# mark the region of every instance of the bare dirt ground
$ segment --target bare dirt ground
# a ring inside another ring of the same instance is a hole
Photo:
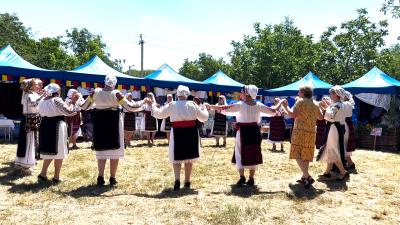
[[[332,180],[318,181],[309,190],[295,183],[300,174],[295,162],[288,159],[289,144],[285,142],[285,152],[270,151],[271,145],[263,140],[263,152],[264,164],[259,167],[255,178],[257,187],[253,188],[239,188],[234,185],[239,177],[230,161],[233,149],[234,139],[229,137],[227,147],[214,147],[214,139],[203,139],[202,158],[194,166],[192,181],[192,190],[172,191],[174,179],[171,165],[168,161],[168,153],[166,140],[156,140],[156,145],[150,148],[143,141],[132,141],[134,147],[127,148],[125,158],[121,160],[117,178],[119,184],[115,188],[95,186],[97,174],[97,166],[94,153],[89,149],[89,143],[80,143],[81,149],[72,151],[64,163],[62,171],[62,182],[56,186],[51,183],[38,183],[37,178],[43,161],[39,161],[32,176],[25,176],[13,167],[16,149],[16,144],[0,144],[0,224],[182,224],[366,224],[400,224],[400,152],[381,152],[366,150],[357,150],[354,155],[358,173],[351,175],[350,181],[343,183]],[[314,161],[311,165],[311,173],[316,179],[323,171],[325,165]],[[53,172],[52,165],[48,176],[52,177]],[[106,180],[108,184],[108,174]]]

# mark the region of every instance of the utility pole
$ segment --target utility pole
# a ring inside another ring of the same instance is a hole
[[[145,43],[142,38],[142,34],[140,34],[140,38],[139,45],[141,45],[141,77],[144,77],[143,64],[143,57],[144,47],[144,43]]]

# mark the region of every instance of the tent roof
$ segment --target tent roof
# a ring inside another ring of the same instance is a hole
[[[119,84],[120,83],[134,85],[142,85],[146,83],[144,79],[131,76],[122,73],[112,68],[102,61],[98,56],[94,56],[86,63],[82,65],[71,71],[67,71],[65,78],[67,80],[75,80],[93,82],[99,82],[103,83],[106,75],[112,74],[116,76]]]
[[[218,70],[215,74],[211,76],[207,79],[202,82],[205,83],[209,83],[207,84],[217,85],[218,90],[219,89],[223,89],[220,91],[238,91],[245,85],[241,83],[240,83],[235,80],[231,78],[220,70]]]
[[[266,90],[264,91],[264,95],[273,96],[288,96],[297,95],[299,88],[304,85],[308,85],[313,88],[314,94],[318,94],[316,95],[328,93],[328,91],[332,86],[332,85],[319,79],[314,73],[310,71],[301,79],[295,82],[285,86],[273,89]]]
[[[62,79],[63,75],[63,71],[50,70],[44,69],[36,66],[30,63],[17,54],[9,44],[7,46],[0,50],[0,73],[9,75],[18,76],[25,76],[41,78],[58,79]]]
[[[209,89],[209,85],[195,80],[190,79],[179,74],[175,71],[168,65],[164,64],[160,67],[154,72],[150,74],[145,77],[149,82],[150,87],[151,86],[167,88],[175,88],[179,85],[181,84],[186,85],[192,88],[200,90],[207,90]]]
[[[371,70],[361,77],[353,81],[342,86],[344,88],[354,94],[361,93],[367,93],[388,94],[396,94],[400,93],[400,81],[393,78],[386,74],[377,67],[373,67]]]

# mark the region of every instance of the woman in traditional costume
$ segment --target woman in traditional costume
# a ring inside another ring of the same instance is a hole
[[[344,138],[345,156],[347,163],[346,167],[348,171],[352,171],[354,172],[356,170],[355,165],[351,158],[352,154],[355,150],[356,143],[355,138],[355,131],[352,119],[352,115],[353,109],[355,104],[351,93],[347,91],[345,91],[345,95],[343,105],[344,105],[345,117],[345,133]]]
[[[184,187],[189,189],[191,184],[190,181],[193,162],[200,158],[200,139],[198,130],[196,126],[196,120],[203,122],[208,119],[208,112],[203,105],[198,105],[192,101],[188,101],[187,99],[190,93],[189,88],[179,84],[177,91],[178,100],[170,103],[158,109],[153,103],[152,108],[152,115],[157,118],[162,119],[169,117],[172,124],[169,145],[169,159],[173,166],[175,178],[174,190],[180,190],[180,173],[182,164],[185,164],[185,180]]]
[[[172,126],[172,124],[170,120],[170,117],[166,117],[168,118],[163,119],[161,125],[160,131],[161,131],[166,133],[166,137],[168,141],[168,143],[169,145],[170,133]],[[166,105],[172,102],[173,102],[173,98],[172,94],[168,94],[167,96],[167,100],[164,105]]]
[[[76,144],[77,139],[79,135],[79,133],[81,133],[80,129],[81,121],[81,117],[79,107],[77,107],[77,111],[75,115],[66,117],[66,122],[68,126],[69,142],[73,145],[70,149],[74,150],[79,148]],[[75,107],[72,102],[72,98],[74,98],[76,94],[78,99],[75,104],[82,104],[84,101],[82,97],[79,92],[75,89],[70,88],[68,92],[65,101],[69,106]]]
[[[339,170],[340,174],[337,180],[342,181],[349,178],[349,175],[344,166],[345,158],[344,136],[345,128],[344,130],[345,118],[346,118],[345,114],[344,105],[342,102],[345,96],[345,91],[341,86],[336,85],[329,90],[331,102],[327,102],[326,100],[322,106],[325,110],[324,119],[327,121],[325,137],[325,144],[321,148],[319,153],[316,159],[327,163],[326,171],[321,175],[326,178],[330,178],[333,165],[335,164]]]
[[[78,95],[74,95],[71,100],[71,105],[69,105],[60,98],[60,86],[56,84],[50,84],[45,87],[47,97],[39,103],[38,108],[40,114],[42,118],[40,129],[39,146],[40,157],[44,160],[41,172],[38,176],[39,181],[47,181],[47,170],[53,159],[55,168],[54,173],[53,182],[58,183],[60,182],[60,174],[63,161],[67,156],[68,152],[68,136],[67,125],[65,122],[65,116],[72,116],[76,114],[76,108],[73,107],[79,96]]]
[[[262,113],[270,116],[276,113],[275,108],[279,107],[280,105],[273,107],[269,107],[259,102],[255,101],[257,95],[258,89],[255,85],[245,85],[241,92],[241,98],[243,101],[227,106],[206,105],[210,109],[225,109],[227,113],[235,113],[237,123],[236,124],[236,128],[237,130],[233,157],[232,158],[232,163],[235,163],[240,176],[240,178],[237,183],[238,186],[242,186],[246,184],[249,186],[254,186],[254,177],[257,166],[263,163],[261,148],[262,137],[259,125]],[[244,174],[244,169],[249,169],[249,179],[246,181]]]
[[[143,116],[141,122],[141,131],[145,133],[148,141],[148,145],[150,146],[154,144],[154,139],[155,135],[158,130],[158,122],[156,118],[151,115],[151,106],[150,106],[146,104],[144,105],[143,106]],[[149,92],[151,93],[147,93],[147,98],[151,99],[154,105],[157,105],[155,98],[153,93]]]
[[[268,141],[273,144],[273,149],[271,150],[276,151],[276,144],[280,144],[281,148],[281,151],[284,151],[283,143],[285,138],[285,130],[286,126],[284,120],[284,113],[283,109],[279,108],[278,110],[277,108],[275,115],[271,116],[270,119],[270,128],[268,137]],[[274,101],[274,106],[278,105],[281,101],[279,98],[275,98]]]
[[[124,131],[125,147],[130,147],[130,141],[132,140],[134,132],[136,129],[136,121],[135,112],[130,112],[129,110],[125,109],[123,109],[124,115]],[[133,96],[131,93],[127,93],[125,96],[126,101],[127,101],[133,104]]]
[[[33,168],[36,163],[36,159],[39,158],[38,151],[38,135],[41,119],[40,115],[38,111],[38,106],[39,102],[44,98],[44,94],[40,86],[41,81],[38,79],[25,79],[21,84],[21,89],[23,90],[21,102],[23,110],[23,118],[20,125],[19,133],[19,137],[16,157],[15,161],[15,165],[28,175],[32,174]]]
[[[93,118],[93,140],[92,149],[96,152],[96,156],[98,164],[98,172],[97,185],[101,186],[105,184],[104,176],[104,172],[107,159],[110,159],[110,176],[109,181],[111,186],[117,185],[116,175],[119,159],[124,157],[124,119],[121,107],[129,111],[134,112],[141,111],[144,101],[136,102],[130,102],[126,100],[119,90],[114,89],[117,83],[117,78],[113,75],[107,75],[105,79],[105,88],[96,88],[89,99],[90,104],[84,104],[81,108],[86,110],[92,104],[95,104],[95,108]]]
[[[226,140],[228,128],[227,118],[226,114],[224,110],[215,110],[214,122],[212,128],[211,135],[215,137],[216,141],[216,146],[219,146],[219,139],[223,137],[223,146],[226,146]],[[224,95],[220,95],[218,98],[218,102],[215,106],[226,106],[227,104],[226,99]]]

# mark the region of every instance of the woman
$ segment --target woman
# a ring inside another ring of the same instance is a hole
[[[168,142],[169,145],[170,133],[172,125],[171,120],[170,122],[170,117],[166,117],[168,118],[163,119],[161,125],[160,131],[165,132]],[[173,96],[170,94],[167,95],[167,100],[164,105],[164,106],[172,102],[173,102]]]
[[[322,120],[317,120],[317,127],[316,140],[316,144],[315,144],[317,149],[320,149],[324,144],[326,122],[323,118]],[[323,96],[322,101],[327,101],[328,98],[329,100],[329,97],[324,97]]]
[[[31,175],[36,162],[36,158],[40,158],[37,156],[38,138],[38,133],[40,125],[41,118],[38,112],[38,106],[39,102],[43,99],[44,95],[42,90],[40,87],[41,80],[37,79],[25,79],[21,84],[21,88],[23,92],[21,102],[23,110],[23,118],[20,125],[19,133],[19,137],[16,157],[15,162],[15,166],[19,168],[28,175]]]
[[[302,172],[302,176],[297,182],[304,184],[306,188],[310,187],[315,181],[309,174],[309,163],[313,161],[315,148],[316,134],[315,128],[317,119],[322,119],[323,117],[318,105],[315,104],[312,98],[313,94],[311,87],[307,86],[302,86],[299,90],[295,105],[290,110],[286,100],[283,104],[283,107],[287,114],[293,118],[294,118],[294,123],[291,140],[291,144],[289,158],[291,159],[295,159]]]
[[[132,140],[134,132],[136,129],[136,120],[135,113],[130,111],[126,109],[123,110],[124,114],[124,133],[125,147],[131,147],[130,142]],[[125,96],[126,101],[127,101],[133,104],[133,97],[131,93],[127,93]]]
[[[220,110],[225,109],[227,113],[235,113],[236,119],[237,120],[236,127],[237,130],[233,157],[232,158],[232,163],[235,163],[240,176],[240,178],[237,183],[238,186],[242,186],[246,184],[249,186],[254,186],[254,177],[257,165],[262,164],[263,160],[262,161],[261,144],[262,138],[260,128],[258,124],[261,119],[261,113],[272,115],[276,112],[274,108],[278,108],[280,104],[275,107],[268,107],[261,103],[255,101],[259,89],[253,85],[247,85],[242,88],[241,94],[241,98],[243,101],[227,106],[217,106],[207,105],[208,109]],[[249,169],[249,179],[246,181],[244,174],[244,169]]]
[[[113,75],[107,75],[105,79],[105,88],[96,88],[92,94],[93,96],[88,98],[85,104],[81,106],[82,109],[86,109],[90,107],[91,104],[95,104],[95,111],[93,117],[93,141],[92,148],[96,152],[96,156],[98,167],[97,185],[102,187],[105,183],[104,176],[104,172],[107,159],[110,159],[110,179],[109,177],[110,186],[113,186],[117,184],[116,175],[119,159],[124,157],[123,114],[121,111],[121,106],[129,111],[133,112],[142,110],[143,101],[139,102],[128,102],[121,93],[120,91],[115,89],[117,82],[117,78]]]
[[[80,132],[81,118],[80,113],[80,109],[75,115],[66,117],[66,122],[68,126],[69,141],[72,145],[71,150],[79,149],[79,148],[76,144],[76,142]],[[69,89],[68,94],[67,92],[67,97],[65,100],[66,104],[70,106],[75,107],[72,102],[72,98],[76,98],[78,99],[76,103],[79,103],[79,101],[81,105],[84,101],[82,97],[78,91],[74,89]]]
[[[45,87],[47,97],[39,103],[38,107],[42,120],[40,128],[39,145],[40,156],[44,160],[41,172],[38,176],[38,181],[47,181],[47,170],[53,159],[55,168],[54,173],[53,182],[58,183],[60,182],[60,173],[63,161],[67,157],[68,151],[68,138],[67,125],[65,122],[65,116],[72,116],[76,114],[76,109],[73,108],[79,96],[75,94],[71,99],[71,105],[67,105],[60,97],[60,86],[56,84],[50,84]]]
[[[219,140],[222,136],[223,140],[223,145],[225,148],[226,144],[227,131],[228,129],[227,118],[226,113],[222,110],[215,110],[214,123],[212,128],[211,135],[215,137],[216,141],[216,146],[219,146]],[[227,104],[226,99],[224,95],[220,95],[218,98],[218,102],[215,106],[226,106]]]
[[[281,151],[284,151],[283,142],[285,138],[285,130],[286,126],[284,120],[284,115],[283,108],[281,111],[281,107],[279,107],[276,112],[270,119],[270,129],[268,138],[269,142],[273,144],[273,146],[272,150],[276,152],[276,144],[280,144],[281,148]],[[274,101],[274,106],[278,105],[281,101],[279,98],[275,98]]]
[[[172,123],[169,145],[169,159],[173,166],[175,178],[174,190],[180,190],[180,173],[182,164],[185,164],[185,180],[184,187],[189,189],[191,185],[190,181],[193,162],[200,158],[200,141],[199,133],[196,126],[196,120],[203,122],[208,119],[208,112],[203,105],[198,105],[192,101],[188,101],[187,99],[190,93],[189,88],[180,84],[177,89],[177,94],[178,100],[170,103],[158,109],[153,103],[151,108],[153,116],[157,118],[162,119],[169,117]]]
[[[352,112],[355,104],[352,96],[350,92],[346,91],[345,90],[345,95],[343,105],[344,105],[345,117],[345,133],[344,138],[345,156],[347,163],[346,168],[347,166],[347,170],[355,171],[356,170],[355,165],[351,158],[352,154],[355,150],[355,131],[354,126],[352,120]]]
[[[331,102],[326,101],[325,100],[321,106],[325,111],[324,118],[327,122],[325,137],[325,142],[324,146],[322,146],[317,159],[326,163],[327,163],[326,171],[321,175],[326,178],[330,178],[333,165],[335,164],[339,170],[340,175],[337,179],[338,181],[342,181],[349,178],[349,174],[347,172],[344,167],[345,156],[344,137],[344,132],[345,115],[344,106],[341,100],[345,97],[345,90],[337,85],[329,90]]]
[[[155,135],[158,130],[158,124],[157,119],[152,116],[151,113],[151,106],[150,106],[146,104],[144,105],[143,106],[143,112],[144,116],[142,117],[141,124],[141,131],[145,133],[147,137],[148,142],[148,146],[152,146],[154,143],[154,139]],[[156,107],[157,104],[155,100],[154,94],[150,92],[151,93],[148,93],[146,97],[150,99]]]

